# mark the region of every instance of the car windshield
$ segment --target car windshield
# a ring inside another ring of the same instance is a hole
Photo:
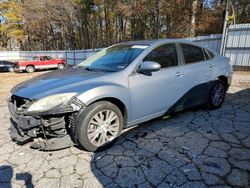
[[[101,51],[89,58],[77,66],[80,66],[85,67],[89,70],[109,71],[116,72],[122,70],[128,66],[144,49],[148,47],[149,46],[143,45],[116,45]]]

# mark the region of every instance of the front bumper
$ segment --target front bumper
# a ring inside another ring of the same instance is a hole
[[[12,140],[19,144],[24,144],[32,140],[31,137],[28,136],[23,133],[23,131],[17,123],[11,119],[10,118],[11,124],[9,131],[10,129],[10,136]]]
[[[70,134],[71,122],[70,120],[74,114],[78,112],[68,106],[58,107],[49,111],[45,113],[35,114],[26,114],[24,108],[25,105],[31,103],[29,100],[14,96],[12,96],[8,104],[9,109],[11,117],[10,120],[11,124],[10,129],[10,136],[12,140],[18,144],[24,144],[28,142],[34,141],[34,139],[39,138],[40,140],[40,145],[36,143],[33,146],[33,148],[38,148],[44,150],[53,150],[65,148],[70,146],[74,144],[71,139]],[[81,110],[84,106],[74,99],[73,102],[82,105]]]
[[[25,70],[27,68],[25,67],[16,66],[15,68],[15,72],[21,72]]]

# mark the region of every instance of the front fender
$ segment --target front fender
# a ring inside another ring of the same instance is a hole
[[[87,106],[96,101],[106,98],[115,98],[119,100],[125,105],[128,115],[128,122],[131,118],[130,101],[129,89],[123,86],[109,83],[110,84],[105,84],[93,87],[94,88],[89,88],[88,90],[77,96],[77,98],[83,102]]]

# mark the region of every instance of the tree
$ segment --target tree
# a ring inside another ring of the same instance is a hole
[[[7,24],[0,24],[0,45],[10,49],[14,49],[8,44],[13,44],[13,40],[17,41],[19,48],[23,50],[54,50],[77,49],[96,48],[105,47],[115,43],[125,41],[147,39],[168,38],[193,37],[199,35],[205,35],[222,32],[226,0],[148,0],[49,0],[27,0],[23,1],[11,0],[0,4],[0,13],[6,17]],[[249,9],[250,4],[249,0],[230,0],[235,7],[236,23],[245,23],[250,22]]]
[[[20,46],[24,37],[23,26],[21,14],[22,10],[23,9],[17,5],[19,4],[14,1],[2,1],[4,2],[0,2],[0,11],[1,15],[5,18],[6,22],[4,24],[0,24],[0,31],[1,43],[0,41],[1,46],[6,47],[10,44],[13,43],[17,43],[18,46]],[[13,49],[13,45],[9,45],[9,48],[12,49]]]

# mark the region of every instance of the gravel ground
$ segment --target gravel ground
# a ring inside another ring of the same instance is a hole
[[[199,187],[250,187],[250,72],[235,72],[232,85],[228,91],[224,105],[219,110],[209,111],[202,109],[195,109],[183,112],[169,118],[159,118],[145,123],[124,132],[118,142],[111,148],[103,152],[93,153],[82,151],[75,147],[53,152],[43,152],[30,149],[29,145],[19,146],[11,141],[8,134],[9,116],[6,102],[12,87],[22,81],[44,72],[29,74],[1,73],[0,84],[0,177],[0,187],[79,187],[165,187],[188,187],[192,188]]]

